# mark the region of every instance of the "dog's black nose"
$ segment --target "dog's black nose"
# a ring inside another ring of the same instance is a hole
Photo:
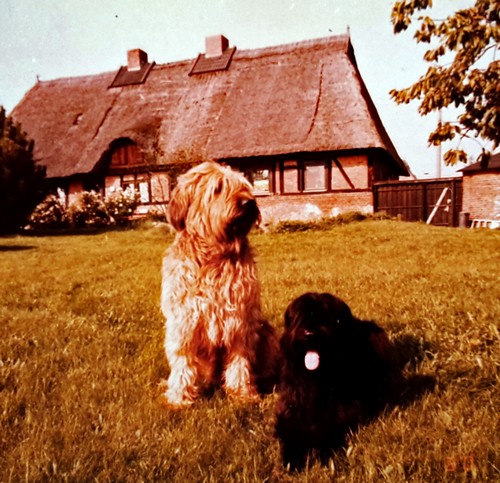
[[[256,202],[254,199],[246,199],[241,201],[241,205],[246,211],[247,209],[250,210],[254,209],[257,207]]]
[[[252,223],[259,218],[260,214],[257,204],[255,200],[256,199],[246,199],[241,201],[241,209],[244,214],[249,220]]]
[[[309,330],[305,330],[304,333],[306,340],[311,338],[314,334],[314,332]]]

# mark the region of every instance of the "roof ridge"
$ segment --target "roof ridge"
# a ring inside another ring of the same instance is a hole
[[[236,51],[235,57],[240,58],[251,58],[285,54],[291,51],[299,51],[310,50],[316,47],[322,47],[330,45],[336,45],[346,52],[350,43],[350,34],[340,34],[331,36],[280,44],[272,46],[253,49],[244,49]]]
[[[65,77],[57,77],[52,79],[44,80],[38,80],[34,87],[38,85],[46,84],[59,83],[57,84],[66,83],[70,84],[77,81],[80,82],[87,80],[91,80],[93,81],[99,78],[103,78],[109,76],[116,75],[116,70],[112,71],[101,72],[94,74],[76,75]]]
[[[330,44],[334,44],[342,48],[340,50],[347,52],[350,42],[350,35],[347,33],[330,36],[279,44],[272,46],[250,49],[240,49],[236,46],[230,47],[230,49],[237,48],[232,59],[247,59],[285,54],[291,51],[301,51],[308,50],[320,46],[326,46]],[[195,62],[200,53],[192,58],[156,63],[152,70],[159,70],[182,64],[189,64]]]
[[[234,55],[234,59],[247,59],[277,55],[282,55],[294,51],[298,51],[302,52],[319,46],[336,45],[340,47],[347,52],[348,46],[350,42],[350,34],[340,34],[336,35],[287,43],[279,44],[272,46],[253,49],[246,49],[238,50],[237,45],[230,48],[236,47],[236,51]],[[70,83],[74,81],[95,80],[100,77],[115,76],[119,69],[124,66],[119,66],[118,69],[92,74],[76,75],[65,77],[58,77],[46,80],[38,80],[37,84],[49,84],[54,82],[61,83]],[[164,62],[158,63],[154,63],[152,70],[159,70],[183,64],[191,64],[199,57],[197,56],[191,58]]]

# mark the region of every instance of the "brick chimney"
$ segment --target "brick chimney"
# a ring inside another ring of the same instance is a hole
[[[207,58],[214,57],[220,57],[229,46],[229,40],[225,36],[221,35],[212,36],[206,37],[205,44],[206,42],[206,50],[205,57]]]
[[[128,58],[128,65],[127,67],[128,71],[137,71],[141,70],[142,66],[148,63],[148,57],[147,53],[140,49],[136,49],[132,50],[129,50],[127,54]]]

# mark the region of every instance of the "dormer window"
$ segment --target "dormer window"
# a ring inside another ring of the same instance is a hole
[[[206,38],[206,54],[199,54],[195,62],[189,75],[201,74],[226,70],[229,68],[232,58],[237,48],[235,47],[230,48],[228,39],[222,35],[217,35]]]
[[[121,87],[129,85],[141,84],[145,82],[148,75],[155,63],[153,62],[148,62],[148,57],[147,53],[140,49],[134,49],[127,52],[127,66],[122,66],[117,73],[113,81],[109,87],[112,88],[117,87]]]
[[[126,167],[141,165],[143,162],[142,152],[135,142],[129,139],[121,139],[113,143],[111,150],[111,167]]]

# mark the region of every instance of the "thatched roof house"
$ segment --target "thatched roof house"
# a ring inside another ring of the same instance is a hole
[[[141,187],[144,203],[164,202],[169,197],[165,167],[186,155],[226,162],[246,172],[255,183],[257,192],[274,199],[276,195],[327,194],[357,191],[370,192],[371,183],[408,174],[408,169],[398,155],[384,128],[359,73],[349,36],[341,35],[321,39],[261,49],[239,51],[222,36],[207,38],[207,52],[194,59],[160,65],[148,61],[147,54],[140,50],[129,51],[128,64],[117,72],[39,82],[30,90],[11,114],[35,142],[34,157],[47,167],[47,176],[70,191],[98,186],[104,189],[133,182]]]

